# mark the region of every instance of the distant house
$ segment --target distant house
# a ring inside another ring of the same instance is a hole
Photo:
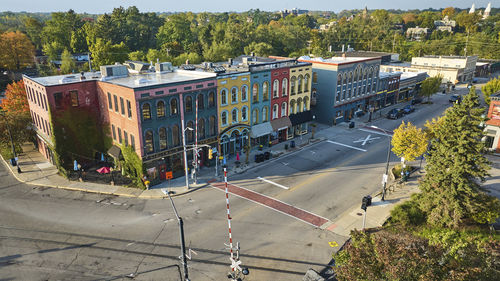
[[[418,26],[414,28],[408,28],[406,32],[406,36],[411,39],[414,40],[420,41],[421,39],[426,37],[429,33],[429,28],[425,28],[419,27]]]
[[[449,20],[448,16],[445,16],[443,20],[440,20],[434,21],[434,25],[436,28],[436,30],[443,31],[447,31],[451,33],[452,33],[456,25],[456,21],[452,20]]]
[[[291,14],[296,16],[304,14],[306,14],[310,11],[306,10],[302,10],[297,8],[292,8],[294,9],[286,9],[282,10],[279,12],[282,18],[286,18],[287,16]]]

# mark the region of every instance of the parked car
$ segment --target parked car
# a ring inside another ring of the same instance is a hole
[[[404,114],[408,114],[414,112],[415,110],[415,108],[411,105],[407,105],[402,109],[404,113]]]
[[[416,97],[411,100],[411,105],[413,105],[421,103],[423,100],[421,97]]]
[[[403,116],[403,111],[402,109],[398,109],[394,108],[396,109],[392,109],[387,113],[386,117],[389,119],[397,119]]]
[[[358,109],[358,110],[354,112],[356,113],[354,113],[356,117],[360,117],[364,115],[366,113],[362,110]]]
[[[449,100],[449,102],[453,103],[457,102],[460,103],[461,101],[461,97],[462,96],[458,95],[455,94],[451,96]]]

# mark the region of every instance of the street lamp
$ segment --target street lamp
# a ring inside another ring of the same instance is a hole
[[[187,159],[186,142],[185,131],[188,130],[193,131],[193,128],[187,127],[185,129],[184,120],[183,118],[181,121],[182,131],[184,132],[182,133],[183,145],[183,152],[184,162],[185,174],[186,188],[189,189],[188,167]]]
[[[181,217],[180,218],[178,214],[173,201],[170,195],[171,191],[167,191],[166,189],[161,189],[162,192],[169,197],[174,212],[179,224],[180,238],[181,245],[182,261],[184,268],[184,279],[185,281],[189,281],[188,274],[188,268],[186,256],[185,252],[185,241],[184,236],[183,221]]]
[[[18,158],[16,153],[12,135],[10,127],[9,122],[3,110],[2,111],[2,107],[0,107],[0,114],[3,118],[4,117],[6,123],[9,136],[11,144],[12,151],[14,159],[15,162],[16,160],[17,172],[20,173],[22,172],[19,166],[19,163]]]
[[[382,196],[381,200],[384,201],[385,201],[385,196],[386,186],[388,178],[388,171],[390,158],[391,144],[391,136],[387,131],[376,126],[369,126],[376,129],[381,130],[388,136],[388,143],[387,156],[386,167],[385,172],[383,176],[383,183]]]

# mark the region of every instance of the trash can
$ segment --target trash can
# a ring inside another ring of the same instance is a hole
[[[255,162],[258,163],[260,162],[260,154],[255,154],[254,158],[255,156]]]
[[[14,159],[16,158],[11,158],[10,161],[11,166],[16,166],[17,164],[16,160]]]
[[[295,146],[295,141],[292,140],[291,143],[291,148],[294,148]]]
[[[270,154],[272,153],[268,152],[265,152],[264,155],[265,160],[269,160],[270,158]]]
[[[354,128],[355,126],[355,122],[353,121],[352,120],[349,124],[349,128]]]

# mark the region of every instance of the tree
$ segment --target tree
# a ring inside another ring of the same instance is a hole
[[[423,154],[427,149],[428,142],[426,134],[422,129],[415,126],[410,122],[406,123],[403,120],[402,123],[398,128],[394,130],[394,134],[392,138],[392,151],[399,157],[404,157],[406,161],[412,161]]]
[[[28,66],[33,64],[34,47],[29,38],[23,33],[18,31],[14,32],[8,32],[0,35],[0,66],[12,70],[18,70],[22,67]]]
[[[491,100],[490,101],[490,96],[500,91],[500,79],[496,78],[493,79],[488,82],[488,83],[483,86],[482,86],[481,90],[483,93],[485,102],[489,105]]]
[[[130,53],[129,54],[129,59],[135,61],[145,61],[146,57],[146,54],[144,52],[140,51],[135,51]]]
[[[487,215],[489,211],[486,207],[497,206],[492,209],[500,211],[498,199],[487,197],[477,181],[484,181],[488,175],[487,170],[491,167],[483,154],[485,150],[484,144],[481,140],[484,134],[479,125],[483,120],[482,116],[484,109],[479,107],[479,99],[473,86],[471,90],[464,98],[461,104],[456,104],[448,110],[439,122],[433,123],[430,129],[433,137],[427,159],[426,174],[420,186],[421,191],[420,207],[427,215],[427,221],[430,225],[456,228],[465,222],[483,220]]]
[[[74,59],[72,55],[69,51],[65,49],[62,54],[61,59],[61,65],[60,69],[62,73],[62,74],[66,74],[75,72],[76,68],[76,64]]]
[[[43,45],[43,53],[48,56],[48,59],[53,61],[58,60],[59,60],[61,54],[64,50],[64,46],[56,41],[54,41]]]
[[[32,17],[28,17],[24,19],[24,24],[26,28],[26,33],[37,49],[40,49],[42,45],[41,42],[41,35],[43,27],[43,24],[37,19]]]
[[[444,9],[443,8],[442,15],[443,17],[448,16],[450,18],[452,18],[455,14],[455,9],[452,7],[448,7]]]
[[[5,96],[6,94],[6,98],[1,101],[0,105],[2,109],[14,116],[18,114],[28,113],[30,112],[29,105],[25,88],[23,80],[19,80],[21,81],[11,83],[11,84],[7,85]]]
[[[424,80],[421,85],[421,89],[420,94],[423,96],[427,96],[429,101],[431,96],[438,91],[442,81],[442,76],[437,76],[433,77],[429,77]]]
[[[254,53],[258,56],[267,56],[271,55],[273,51],[273,47],[270,44],[262,42],[260,43],[252,42],[252,43],[244,48],[244,49],[245,54],[249,54],[252,52],[256,52]]]
[[[81,17],[72,10],[67,11],[69,12],[60,12],[52,13],[51,19],[46,22],[42,32],[42,44],[45,45],[53,43],[51,42],[56,42],[64,48],[71,50],[71,41],[72,33],[77,31],[83,26],[83,22],[81,21]]]
[[[457,25],[463,28],[464,28],[467,33],[474,32],[477,28],[477,23],[480,21],[481,17],[479,14],[475,13],[470,14],[466,11],[463,11],[456,16],[456,21]]]
[[[92,65],[96,67],[96,68],[103,65],[110,65],[116,62],[123,62],[128,59],[129,50],[126,45],[122,42],[119,44],[112,45],[110,41],[105,41],[101,38],[97,38],[96,43],[89,48],[92,54],[93,61],[92,59]]]

